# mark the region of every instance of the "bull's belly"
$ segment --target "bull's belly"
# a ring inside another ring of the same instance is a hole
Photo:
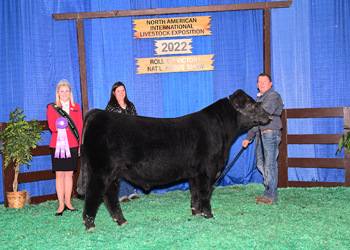
[[[162,171],[149,171],[141,173],[134,171],[127,170],[122,172],[121,177],[133,183],[138,186],[142,187],[146,190],[148,190],[153,186],[164,185],[181,180],[183,180],[188,179],[193,177],[190,173],[186,172],[178,173],[180,172]]]

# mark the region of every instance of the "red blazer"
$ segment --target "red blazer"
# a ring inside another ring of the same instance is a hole
[[[69,147],[71,148],[80,146],[81,142],[81,138],[83,125],[82,114],[79,104],[75,103],[75,104],[74,108],[70,102],[70,108],[69,115],[73,120],[78,130],[79,134],[79,146],[73,134],[67,126],[66,131],[68,139]],[[52,148],[56,148],[56,144],[57,138],[58,133],[56,125],[56,121],[60,116],[54,109],[50,104],[47,107],[47,118],[49,129],[51,130],[52,134],[50,145],[49,147]]]

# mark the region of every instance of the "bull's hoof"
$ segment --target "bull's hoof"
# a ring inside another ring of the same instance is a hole
[[[122,218],[118,220],[117,218],[113,218],[113,221],[118,223],[119,226],[123,226],[124,225],[129,223],[124,219],[126,218]]]
[[[94,219],[91,218],[93,217],[88,217],[84,219],[83,220],[83,224],[84,222],[87,231],[91,231],[90,230],[95,228]]]
[[[211,214],[207,215],[205,215],[203,216],[207,219],[214,219],[214,216]]]
[[[95,229],[95,227],[92,227],[86,230],[88,232],[93,232]]]
[[[194,215],[197,217],[200,217],[205,215],[202,213],[198,213]]]
[[[126,224],[129,224],[127,221],[119,225],[122,226]],[[114,222],[118,222],[118,221],[115,217],[113,220]]]
[[[200,217],[204,215],[201,211],[197,209],[198,210],[194,209],[192,210],[191,208],[192,212],[192,215],[198,217]]]

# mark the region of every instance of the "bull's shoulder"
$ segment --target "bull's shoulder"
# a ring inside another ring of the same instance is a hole
[[[232,112],[234,109],[228,98],[223,98],[208,106],[200,111],[210,116],[213,115],[217,116],[218,115],[227,115],[227,114]]]

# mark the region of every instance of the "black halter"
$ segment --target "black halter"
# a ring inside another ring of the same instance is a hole
[[[256,121],[244,111],[241,109],[237,107],[233,104],[234,109],[243,115],[247,116],[249,118],[254,122]]]

